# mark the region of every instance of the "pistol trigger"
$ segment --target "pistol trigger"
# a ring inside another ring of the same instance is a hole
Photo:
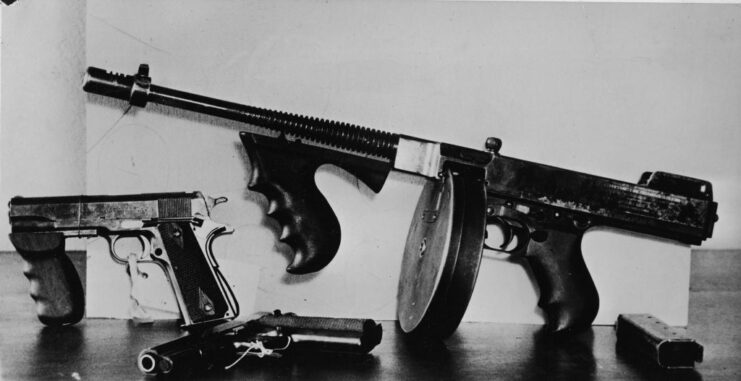
[[[511,244],[513,240],[515,235],[511,226],[504,226],[502,230],[503,232],[503,241],[501,245],[500,244],[499,249],[504,250]]]

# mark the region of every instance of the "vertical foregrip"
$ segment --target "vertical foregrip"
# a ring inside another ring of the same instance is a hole
[[[589,327],[597,314],[599,303],[598,293],[584,261],[581,251],[582,231],[574,232],[551,229],[542,229],[531,232],[531,239],[528,244],[526,256],[540,289],[539,306],[545,311],[548,328],[554,332],[562,332],[579,330]]]
[[[30,296],[35,300],[38,319],[45,325],[54,326],[73,324],[78,322],[83,318],[85,308],[84,291],[80,279],[74,266],[65,253],[65,243],[63,233],[11,233],[9,238],[25,262],[24,275],[30,280]]]
[[[340,245],[341,231],[338,220],[326,199],[317,188],[314,178],[316,170],[323,163],[322,159],[310,155],[304,156],[290,149],[279,149],[275,147],[259,144],[252,135],[242,134],[241,138],[249,156],[252,167],[252,171],[249,188],[266,196],[270,204],[268,215],[277,220],[281,226],[281,241],[289,245],[294,252],[294,257],[286,270],[291,273],[302,274],[318,271],[328,265],[334,257]]]

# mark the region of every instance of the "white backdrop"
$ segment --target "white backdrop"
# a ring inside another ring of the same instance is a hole
[[[139,63],[148,62],[156,84],[246,103],[335,119],[480,149],[487,135],[504,139],[503,154],[633,182],[646,170],[662,170],[712,180],[722,216],[709,247],[739,247],[737,216],[729,212],[739,207],[739,125],[741,31],[734,19],[741,15],[737,6],[616,4],[279,2],[138,2],[136,7],[113,1],[87,2],[85,62],[91,65],[133,74]],[[333,167],[321,168],[316,180],[338,216],[343,229],[342,247],[332,264],[317,274],[291,277],[283,271],[290,251],[277,241],[277,226],[264,218],[265,199],[245,189],[250,169],[237,136],[238,125],[157,106],[125,113],[126,103],[85,95],[74,87],[68,95],[87,100],[85,165],[72,167],[85,173],[87,194],[110,194],[194,190],[231,199],[214,210],[213,219],[236,227],[236,234],[215,241],[216,257],[237,273],[230,278],[241,285],[240,295],[258,310],[279,308],[305,314],[393,319],[400,261],[406,233],[422,183],[411,177],[393,173],[383,191],[376,195],[349,175]],[[582,248],[603,300],[598,322],[611,323],[616,312],[651,312],[673,324],[686,323],[690,249],[680,245],[606,231],[588,233]],[[535,305],[538,293],[522,268],[500,259],[486,258],[467,320],[542,322]],[[122,269],[111,262],[100,239],[89,244],[89,315],[121,316],[126,314],[127,282]],[[52,189],[29,187],[29,179],[16,175],[10,185],[3,163],[3,194],[48,195]],[[39,161],[55,161],[44,149],[33,149]],[[3,154],[21,151],[3,140]],[[9,107],[4,84],[3,111]],[[9,71],[3,54],[3,77]]]

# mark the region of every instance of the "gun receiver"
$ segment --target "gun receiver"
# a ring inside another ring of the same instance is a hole
[[[46,325],[63,325],[74,324],[83,318],[85,306],[83,289],[76,270],[65,253],[66,238],[104,237],[108,242],[111,256],[115,262],[125,265],[129,263],[127,256],[116,252],[116,242],[122,238],[136,238],[143,248],[135,260],[140,263],[154,263],[162,268],[171,285],[186,328],[225,321],[238,316],[238,305],[227,282],[221,273],[211,250],[211,243],[214,238],[232,232],[232,228],[210,221],[209,208],[225,199],[209,201],[199,192],[189,193],[164,193],[106,196],[17,197],[11,198],[9,215],[12,228],[10,240],[26,263],[24,273],[31,283],[31,297],[35,300],[38,318]]]
[[[483,247],[526,257],[541,289],[539,306],[545,310],[549,326],[556,331],[577,329],[590,325],[598,311],[599,297],[582,257],[580,245],[584,231],[595,226],[610,226],[696,245],[712,235],[717,209],[710,182],[662,172],[646,172],[636,184],[586,174],[499,155],[501,140],[488,138],[483,151],[331,121],[234,103],[157,86],[151,83],[147,65],[142,65],[136,75],[115,74],[93,67],[88,68],[84,91],[121,99],[142,107],[151,102],[248,123],[240,135],[253,167],[249,188],[265,194],[271,204],[270,215],[277,219],[287,233],[281,240],[294,248],[295,257],[287,270],[293,273],[305,273],[319,270],[331,261],[339,247],[340,228],[336,217],[314,183],[314,172],[321,164],[334,164],[352,173],[376,192],[380,191],[391,169],[426,177],[431,183],[445,183],[445,177],[465,178],[465,181],[451,181],[449,187],[467,196],[452,198],[467,205],[481,205],[484,209],[475,213],[472,207],[455,207],[450,217],[462,225],[457,231],[455,257],[449,287],[464,287],[467,291],[455,297],[453,311],[442,311],[447,323],[438,332],[452,333],[465,311],[475,279]],[[486,225],[499,225],[505,233],[505,242],[496,249],[482,243]],[[414,218],[430,219],[431,213],[422,213]],[[455,266],[466,262],[465,270]]]

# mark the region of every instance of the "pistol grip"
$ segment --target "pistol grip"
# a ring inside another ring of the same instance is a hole
[[[550,229],[542,229],[532,232],[527,248],[526,256],[540,289],[540,296],[538,304],[545,312],[547,324],[550,330],[556,333],[583,329],[589,327],[597,314],[599,303],[599,297],[595,286],[583,258],[581,250],[582,232],[573,232]]]
[[[280,240],[288,244],[294,250],[294,258],[287,271],[294,274],[305,274],[321,270],[333,259],[340,245],[341,231],[337,218],[326,199],[317,188],[314,177],[318,167],[324,164],[333,164],[351,172],[376,192],[380,191],[390,168],[366,166],[363,162],[353,160],[351,155],[344,156],[333,151],[299,142],[290,142],[281,136],[276,138],[241,132],[240,137],[249,156],[252,172],[248,188],[265,195],[270,203],[269,215],[278,221],[284,231]]]
[[[172,273],[177,286],[184,305],[181,309],[186,326],[219,321],[234,317],[234,312],[226,296],[228,284],[220,283],[216,270],[212,268],[207,255],[211,257],[215,265],[215,259],[209,249],[205,254],[202,250],[190,222],[179,221],[160,224],[158,229],[172,268]]]
[[[65,239],[62,233],[47,232],[49,233],[10,233],[10,240],[25,262],[24,275],[30,280],[30,295],[36,304],[37,316],[42,323],[49,326],[71,325],[78,322],[83,318],[85,306],[84,292],[80,279],[74,266],[65,253]]]

